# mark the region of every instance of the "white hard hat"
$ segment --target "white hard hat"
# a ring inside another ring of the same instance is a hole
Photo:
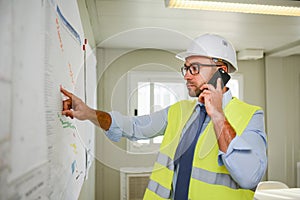
[[[227,63],[228,67],[228,72],[231,73],[237,71],[238,69],[235,50],[231,43],[224,38],[218,35],[212,34],[205,34],[203,35],[198,37],[194,39],[188,48],[185,52],[182,52],[176,55],[176,57],[184,61],[185,61],[187,57],[192,56],[203,56],[212,58],[216,58],[220,59],[226,63]]]

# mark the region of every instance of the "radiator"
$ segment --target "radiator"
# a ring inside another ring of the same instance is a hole
[[[120,199],[123,200],[142,200],[146,188],[147,188],[149,180],[149,177],[151,173],[151,169],[145,168],[121,168],[120,173]]]

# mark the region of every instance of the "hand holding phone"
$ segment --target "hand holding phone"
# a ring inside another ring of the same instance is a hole
[[[230,79],[231,78],[229,74],[221,68],[219,68],[214,74],[210,80],[209,79],[208,84],[212,84],[216,89],[217,85],[217,79],[220,78],[221,78],[222,81],[221,86],[222,90],[224,87]]]

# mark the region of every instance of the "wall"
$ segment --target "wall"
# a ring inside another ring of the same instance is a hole
[[[254,104],[260,106],[265,110],[266,105],[265,104],[265,69],[264,64],[265,64],[263,59],[259,59],[261,60],[242,61],[238,61],[239,71],[237,72],[243,74],[244,84],[244,99],[247,103]]]
[[[296,187],[296,162],[300,160],[300,129],[299,125],[300,117],[300,69],[299,65],[300,61],[300,55],[283,58],[267,57],[266,60],[266,81],[267,111],[268,119],[267,117],[268,131],[268,142],[269,146],[268,151],[269,162],[268,175],[268,180],[277,180],[285,182],[291,187]]]
[[[127,114],[127,85],[126,72],[134,68],[143,69],[142,65],[150,66],[149,63],[153,63],[151,70],[166,70],[179,71],[180,67],[183,63],[175,58],[174,53],[161,50],[149,49],[142,49],[133,51],[118,49],[119,50],[109,49],[97,49],[98,57],[98,107],[106,111],[117,110],[124,114]],[[147,167],[152,166],[156,156],[151,154],[141,155],[130,155],[125,152],[126,148],[126,140],[122,139],[119,143],[114,143],[107,139],[102,130],[98,129],[96,136],[96,198],[98,200],[116,200],[120,198],[120,180],[119,167],[131,167],[138,166]],[[244,74],[244,101],[258,105],[265,108],[265,86],[264,79],[265,75],[264,60],[258,60],[256,61],[247,61],[239,62],[240,73]]]

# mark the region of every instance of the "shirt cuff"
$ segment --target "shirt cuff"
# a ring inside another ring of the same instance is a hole
[[[238,150],[239,151],[248,151],[252,149],[250,145],[241,137],[237,135],[235,137],[230,143],[227,149],[227,151],[225,154],[223,151],[219,150],[218,155],[218,162],[219,166],[225,165],[224,164],[224,160],[230,156],[233,152]]]
[[[118,117],[119,113],[117,112],[111,111],[113,112],[109,112],[109,113],[111,116],[112,120],[110,128],[106,131],[104,131],[105,135],[111,140],[115,142],[119,142],[120,141],[122,136],[122,132],[117,124],[116,119]]]

